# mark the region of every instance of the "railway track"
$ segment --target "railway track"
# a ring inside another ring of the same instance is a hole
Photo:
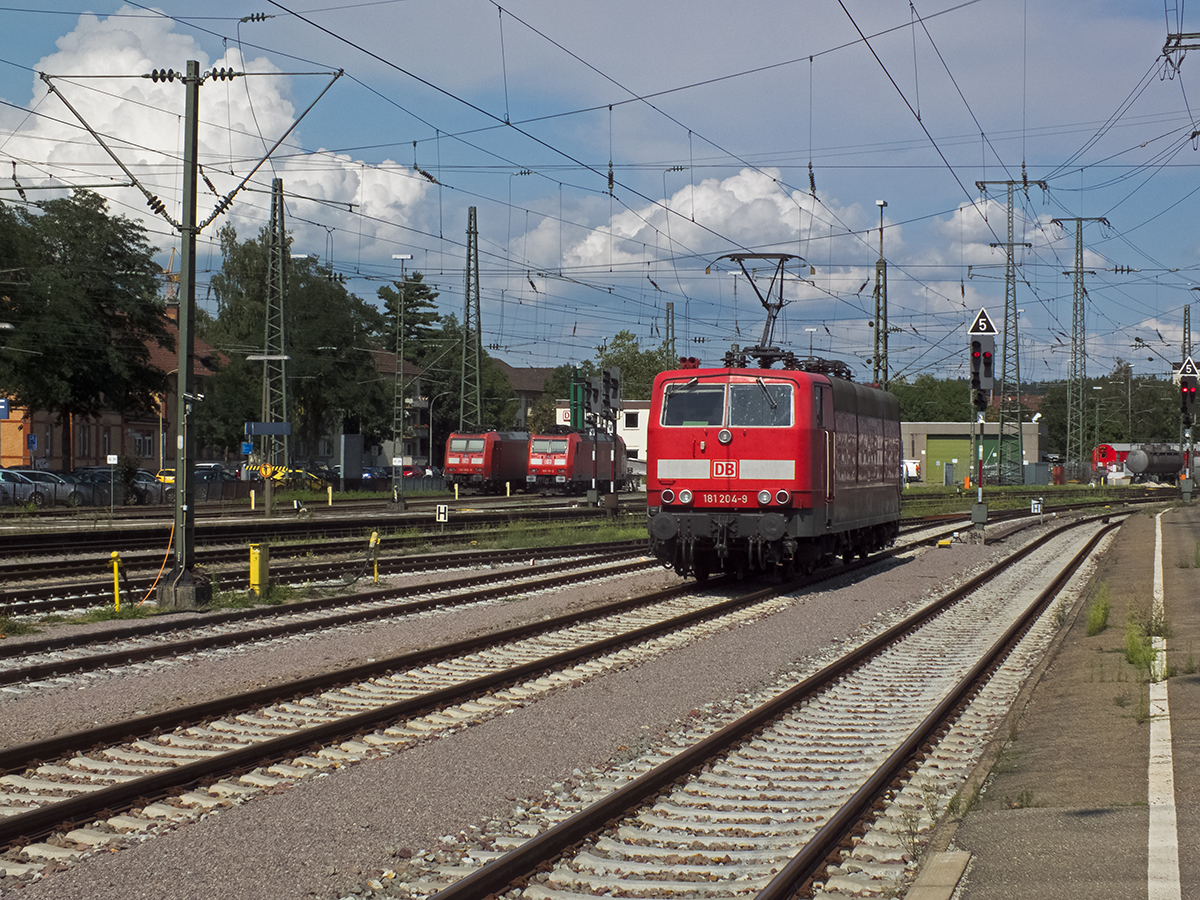
[[[98,576],[87,581],[40,583],[17,587],[17,571],[29,579],[31,571],[46,575],[47,563],[0,565],[0,582],[8,585],[0,590],[0,616],[26,617],[73,612],[109,605],[114,601],[110,559],[53,563],[55,575],[77,575],[85,572]],[[300,542],[272,548],[272,581],[277,584],[304,584],[316,581],[354,581],[374,573],[363,539]],[[489,565],[504,560],[529,559],[531,550],[489,551],[475,549],[437,553],[380,555],[379,574],[393,576],[471,564]],[[221,591],[239,591],[249,589],[246,546],[213,548],[196,552],[197,562],[207,568]],[[150,594],[162,568],[162,558],[143,555],[122,558],[126,572],[140,570],[146,574],[126,577],[122,585],[122,602],[137,602]],[[384,536],[382,546],[415,549],[430,546],[470,544],[473,540],[491,537],[494,531],[456,531],[443,534]],[[533,554],[553,554],[570,548],[538,548]],[[590,544],[575,545],[574,552],[586,552]],[[238,569],[216,568],[238,564]]]
[[[1003,596],[984,588],[1014,562],[1008,559],[812,675],[784,688],[751,710],[713,732],[685,734],[628,767],[587,780],[578,790],[544,802],[519,833],[492,835],[458,847],[458,862],[422,872],[411,866],[405,877],[412,895],[454,900],[501,894],[539,900],[619,895],[630,898],[755,896],[760,900],[785,900],[831,886],[845,893],[880,891],[898,880],[915,851],[917,836],[936,813],[927,782],[903,793],[900,789],[925,755],[932,757],[933,780],[970,767],[962,748],[982,746],[996,712],[1020,682],[1012,677],[988,700],[994,709],[962,716],[964,709],[1038,621],[1073,574],[1115,524],[1093,525],[1083,538],[1063,541],[1066,525],[1021,551],[1039,566],[1038,589],[1011,584]],[[847,838],[865,833],[848,854]],[[1067,566],[1059,566],[1066,544],[1071,546]],[[951,734],[943,750],[934,746],[947,731]],[[1042,633],[1053,631],[1053,623],[1042,621]]]
[[[439,730],[454,729],[546,692],[698,638],[696,629],[729,628],[732,617],[759,617],[791,602],[774,587],[729,598],[697,597],[685,586],[654,596],[636,598],[578,614],[374,663],[347,671],[6,750],[0,756],[0,769],[14,773],[0,779],[0,842],[10,842],[35,858],[40,849],[31,842],[70,821],[79,826],[102,820],[101,828],[71,827],[65,832],[67,845],[80,848],[110,840],[120,832],[151,827],[155,821],[189,818],[227,798],[243,796],[303,775],[408,745]],[[409,694],[413,680],[426,686],[416,695]],[[872,564],[864,561],[823,577]]]
[[[403,587],[376,589],[358,593],[209,615],[198,621],[171,617],[68,636],[24,640],[0,644],[0,685],[28,684],[34,690],[39,679],[49,679],[159,659],[167,659],[225,647],[245,647],[255,642],[416,614],[495,599],[523,591],[544,590],[593,576],[595,567],[612,567],[612,571],[647,569],[657,564],[649,559],[627,561],[644,550],[644,542],[614,542],[609,544],[548,549],[531,578],[529,568],[496,571],[490,567],[528,559],[528,552],[504,551],[476,564],[488,567],[487,573]],[[438,563],[416,567],[421,571]],[[461,555],[454,562],[463,563]]]

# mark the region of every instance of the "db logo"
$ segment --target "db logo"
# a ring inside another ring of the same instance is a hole
[[[737,478],[737,461],[732,460],[720,461],[714,460],[712,464],[712,477]]]

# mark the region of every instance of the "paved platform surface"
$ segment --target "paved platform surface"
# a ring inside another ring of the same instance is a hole
[[[1058,900],[1173,900],[1200,896],[1200,504],[1132,515],[1122,527],[1038,673],[1020,698],[976,783],[979,789],[961,820],[945,823],[932,838],[925,867],[937,879],[920,879],[908,893],[909,900],[1043,898]],[[1160,547],[1159,583],[1168,631],[1166,639],[1168,674],[1164,687],[1152,688],[1146,672],[1125,660],[1127,623],[1153,617],[1156,545]],[[1105,630],[1088,636],[1088,607],[1104,596],[1111,605]],[[1164,772],[1168,787],[1160,802],[1151,803],[1152,791],[1162,789]],[[1152,773],[1151,734],[1157,726],[1159,738]],[[956,884],[945,876],[946,869],[965,869]],[[1156,690],[1166,696],[1166,706],[1151,702]]]

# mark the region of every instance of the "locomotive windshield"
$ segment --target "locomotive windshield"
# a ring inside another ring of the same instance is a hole
[[[531,452],[540,454],[561,453],[567,453],[567,439],[563,438],[559,439],[534,439],[531,443]]]
[[[663,424],[669,426],[685,426],[722,425],[724,417],[725,393],[724,384],[705,385],[688,384],[681,386],[668,386],[664,398],[662,420]]]
[[[754,384],[730,384],[730,409],[729,426],[784,427],[792,425],[792,385],[784,383],[767,384],[761,378]]]
[[[726,390],[723,384],[691,384],[667,387],[663,401],[662,422],[663,426],[720,426],[727,423],[730,427],[790,427],[793,423],[793,385],[789,383],[768,383],[760,379],[753,383],[737,383],[729,385],[728,412],[726,408]]]
[[[450,451],[459,453],[466,452],[482,452],[485,447],[485,442],[483,438],[452,438],[450,442]]]

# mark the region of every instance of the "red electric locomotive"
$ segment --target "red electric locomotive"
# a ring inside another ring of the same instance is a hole
[[[826,564],[837,554],[847,560],[891,546],[899,533],[902,457],[898,400],[886,391],[852,382],[849,368],[835,361],[799,358],[768,345],[778,308],[762,301],[770,314],[761,346],[727,354],[722,368],[701,369],[696,359],[683,361],[684,368],[658,374],[653,387],[647,434],[647,495],[650,541],[653,553],[678,573],[705,581],[713,573],[771,573],[782,578]],[[770,258],[786,262],[785,255],[748,254],[731,257],[736,260]],[[760,367],[747,367],[747,355],[756,357]]]
[[[527,489],[545,493],[581,494],[594,487],[602,494],[624,489],[629,471],[624,439],[605,434],[591,435],[573,432],[553,435],[531,435],[529,443]]]
[[[443,475],[447,485],[455,484],[484,493],[498,493],[506,490],[506,485],[520,489],[524,488],[530,435],[523,432],[491,432],[470,434],[452,433],[447,441]]]

